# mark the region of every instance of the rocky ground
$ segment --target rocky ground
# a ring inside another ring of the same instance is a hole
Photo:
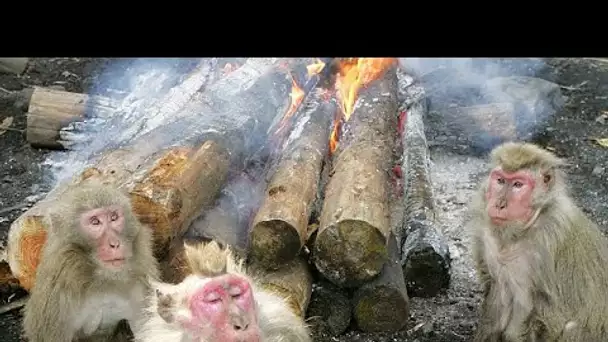
[[[466,206],[485,163],[483,159],[432,141],[428,141],[432,145],[432,174],[443,231],[450,237],[450,246],[453,257],[452,284],[447,292],[431,299],[411,298],[411,320],[406,331],[393,334],[364,334],[354,331],[337,338],[317,337],[317,341],[387,342],[394,341],[443,342],[470,341],[476,322],[477,311],[480,300],[465,233],[462,224]],[[540,76],[562,86],[562,92],[567,98],[566,107],[550,119],[536,139],[538,143],[551,148],[569,162],[568,171],[573,195],[591,217],[605,230],[608,226],[608,199],[607,166],[608,150],[590,141],[588,137],[608,137],[608,119],[598,119],[608,107],[608,60],[572,59],[549,59]],[[107,59],[65,58],[34,59],[24,75],[20,77],[0,73],[0,122],[9,116],[14,118],[11,129],[0,134],[0,241],[4,242],[9,225],[22,211],[25,204],[36,199],[44,185],[39,164],[44,160],[45,151],[31,148],[24,139],[25,115],[23,106],[3,100],[6,93],[34,85],[52,86],[71,91],[87,91],[107,63]],[[0,334],[7,342],[19,340],[18,314],[0,314]],[[442,135],[433,135],[437,139]]]

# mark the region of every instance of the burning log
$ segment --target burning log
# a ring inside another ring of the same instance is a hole
[[[55,149],[65,149],[65,141],[61,141],[60,131],[71,123],[76,121],[80,121],[84,119],[85,112],[90,110],[100,114],[107,113],[107,116],[112,111],[114,106],[110,99],[99,96],[91,96],[84,94],[70,92],[40,87],[34,87],[33,92],[29,100],[29,109],[27,115],[27,123],[26,138],[32,147]]]
[[[359,286],[377,276],[388,258],[386,245],[390,229],[390,216],[388,203],[388,172],[394,138],[391,130],[396,127],[397,107],[397,80],[393,60],[392,66],[379,69],[385,74],[370,84],[368,88],[363,90],[356,107],[347,103],[344,107],[344,112],[350,117],[348,137],[341,137],[338,153],[334,159],[333,172],[325,190],[325,197],[313,253],[316,267],[325,277],[336,285],[350,287]],[[347,91],[350,101],[354,101],[351,91]],[[362,75],[359,79],[370,78],[370,75]],[[346,102],[347,97],[343,95],[342,99]]]
[[[356,290],[353,297],[354,307],[354,317],[358,327],[363,331],[368,332],[392,332],[400,330],[405,326],[409,317],[409,300],[401,266],[400,261],[399,245],[395,236],[391,234],[388,240],[388,244],[389,260],[385,263],[382,271],[379,276]]]
[[[405,183],[404,197],[405,209],[404,225],[397,237],[401,243],[402,263],[403,271],[408,290],[410,296],[430,297],[436,295],[440,290],[449,286],[451,261],[447,241],[437,224],[432,185],[430,177],[430,165],[428,147],[424,131],[424,122],[423,118],[427,109],[427,102],[423,100],[412,105],[407,112],[406,124],[402,137],[404,154],[402,167]]]
[[[284,298],[294,313],[304,318],[311,297],[312,289],[312,276],[308,267],[308,263],[302,258],[296,257],[276,270],[269,271],[265,267],[253,263],[248,266],[248,272],[259,281],[262,287]]]
[[[327,142],[332,115],[336,111],[335,103],[324,98],[326,92],[319,87],[306,101],[304,112],[297,121],[284,149],[283,155],[267,188],[265,199],[254,220],[250,234],[250,257],[262,265],[269,268],[277,268],[282,264],[294,258],[299,252],[306,242],[309,217],[317,194],[322,165],[327,152]]]
[[[282,115],[289,102],[290,80],[279,67],[279,59],[257,59],[233,72],[227,77],[235,77],[234,86],[241,87],[245,82],[248,86],[247,91],[232,91],[239,96],[235,98],[217,98],[196,107],[190,102],[191,113],[215,113],[202,120],[200,115],[184,116],[182,120],[163,125],[139,137],[125,148],[103,152],[100,160],[89,162],[92,166],[68,181],[61,184],[41,202],[26,212],[11,225],[8,244],[8,259],[12,271],[25,288],[30,288],[33,282],[40,251],[46,237],[47,216],[57,208],[54,199],[64,188],[76,186],[85,179],[94,178],[115,184],[131,194],[132,204],[140,220],[152,228],[157,258],[162,259],[174,237],[181,235],[200,211],[212,204],[227,176],[229,166],[250,154],[257,147],[255,139],[264,135],[276,115]],[[242,70],[260,68],[253,79],[247,79]],[[217,107],[222,103],[227,105],[218,114]],[[217,96],[226,96],[224,92]]]
[[[27,65],[29,61],[29,58],[0,58],[0,72],[10,73],[17,74],[21,74],[25,70]]]

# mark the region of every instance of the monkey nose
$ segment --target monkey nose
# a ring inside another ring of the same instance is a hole
[[[117,239],[116,241],[111,241],[109,242],[109,246],[112,248],[118,248],[120,247],[120,243]]]
[[[249,323],[245,318],[241,317],[233,317],[232,322],[233,329],[237,331],[243,331],[247,329],[249,325]]]

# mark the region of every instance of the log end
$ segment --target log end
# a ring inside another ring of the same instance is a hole
[[[407,238],[403,247],[403,270],[408,292],[411,297],[421,297],[425,298],[437,295],[440,291],[449,287],[450,283],[450,276],[451,260],[447,244],[444,240],[443,236],[436,232],[434,228],[430,227],[425,227],[427,228],[414,230]]]
[[[377,286],[369,289],[361,288],[356,294],[354,300],[356,304],[354,308],[354,317],[358,327],[365,332],[393,332],[401,330],[406,326],[409,316],[409,300],[407,294],[394,287],[384,286]]]
[[[37,266],[39,265],[43,248],[47,238],[47,232],[45,227],[42,222],[42,217],[36,216],[28,216],[23,221],[21,234],[19,238],[16,253],[16,260],[19,266],[18,272],[14,272],[21,286],[28,291],[32,288],[35,281]]]
[[[266,220],[256,223],[251,233],[250,252],[249,256],[259,264],[269,268],[277,268],[282,264],[295,258],[302,247],[302,243],[299,235],[297,229],[287,222],[280,220]]]
[[[354,220],[344,220],[319,231],[316,238],[314,248],[314,259],[317,269],[331,282],[342,287],[357,287],[372,279],[379,274],[388,258],[386,239],[378,229],[364,221]]]
[[[345,291],[328,282],[322,281],[314,285],[310,303],[307,312],[307,321],[311,326],[313,336],[319,337],[315,340],[325,339],[340,335],[346,331],[350,324],[352,316],[352,306],[350,300]]]

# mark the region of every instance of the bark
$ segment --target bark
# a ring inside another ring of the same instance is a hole
[[[0,72],[10,73],[17,74],[21,74],[26,68],[30,58],[0,58]]]
[[[447,241],[436,221],[435,201],[430,176],[430,163],[428,147],[424,131],[424,118],[427,108],[427,101],[423,100],[412,105],[407,111],[407,119],[402,138],[404,154],[402,167],[405,182],[404,197],[405,210],[403,228],[398,232],[397,236],[402,248],[401,252],[403,272],[410,296],[428,297],[436,295],[440,290],[449,287],[451,261]]]
[[[353,114],[342,131],[348,133],[342,136],[333,161],[333,170],[325,191],[324,203],[320,219],[320,226],[314,247],[315,265],[324,276],[336,285],[348,287],[359,286],[378,275],[388,257],[386,245],[390,227],[388,199],[389,191],[388,184],[389,180],[388,173],[394,138],[392,133],[396,126],[397,110],[397,82],[395,68],[390,68],[381,79],[375,81],[366,89],[362,90]]]
[[[264,201],[254,220],[250,234],[250,257],[255,260],[261,265],[270,268],[277,268],[282,264],[295,258],[306,242],[309,219],[317,193],[323,160],[327,153],[329,132],[332,117],[336,108],[334,101],[324,100],[322,89],[318,88],[305,102],[304,115],[300,116],[296,123],[283,151],[282,156],[267,188]]]
[[[258,148],[271,123],[277,115],[282,116],[288,106],[291,81],[286,75],[287,70],[279,67],[278,60],[273,60],[264,71],[254,75],[253,79],[242,78],[233,86],[240,87],[246,84],[247,90],[231,91],[236,94],[234,98],[225,97],[225,93],[220,93],[208,102],[197,104],[195,109],[190,101],[191,115],[184,115],[180,120],[162,125],[132,141],[122,148],[103,152],[100,160],[91,160],[90,167],[66,182],[62,182],[41,202],[26,212],[11,225],[8,244],[8,257],[12,272],[26,286],[30,287],[33,281],[41,247],[46,238],[47,215],[53,211],[55,206],[53,198],[67,188],[75,187],[85,178],[95,177],[118,186],[131,194],[133,206],[139,218],[153,229],[157,257],[162,258],[166,247],[177,234],[181,234],[202,209],[209,207],[222,186],[231,163],[238,162]],[[242,67],[231,74],[239,73]],[[219,105],[223,110],[217,111]]]
[[[308,263],[302,257],[296,257],[276,270],[268,270],[264,267],[255,263],[248,265],[248,272],[264,290],[271,292],[285,299],[293,312],[300,317],[304,318],[311,297],[312,289],[312,276],[308,267]]]
[[[60,133],[61,129],[73,122],[83,120],[86,111],[91,110],[102,115],[111,112],[114,106],[111,100],[107,98],[40,87],[34,87],[33,92],[29,100],[29,109],[27,115],[27,124],[26,139],[31,146],[40,148],[57,149],[65,149],[65,145],[61,142]]]
[[[354,317],[358,327],[363,331],[368,332],[392,332],[400,330],[404,328],[409,318],[409,299],[400,263],[400,249],[395,236],[390,234],[388,244],[389,259],[385,264],[379,276],[356,290],[353,297]]]

